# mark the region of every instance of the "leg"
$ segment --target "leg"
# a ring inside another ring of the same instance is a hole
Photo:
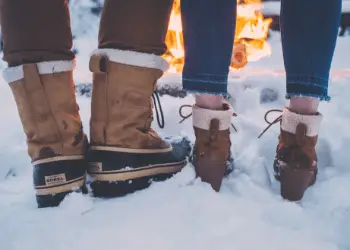
[[[227,80],[232,53],[235,27],[236,13],[236,0],[227,0],[218,2],[211,0],[204,1],[182,1],[181,5],[183,28],[185,55],[185,64],[183,70],[183,85],[185,90],[198,94],[205,94],[219,96],[223,96],[227,95]]]
[[[168,66],[166,61],[160,56],[166,51],[165,41],[173,0],[150,0],[146,1],[130,0],[106,0],[102,14],[99,36],[99,49],[94,52],[90,62],[90,68],[94,76],[93,85],[91,119],[91,149],[89,153],[89,159],[92,163],[89,173],[93,179],[91,186],[95,195],[100,196],[119,196],[149,186],[151,179],[160,180],[171,176],[182,169],[186,163],[185,159],[190,149],[187,141],[179,142],[170,144],[159,137],[151,127],[153,116],[151,98],[156,87],[156,83]]]
[[[336,42],[340,22],[341,4],[341,0],[334,0],[319,1],[313,0],[309,1],[295,0],[283,0],[281,11],[281,29],[283,53],[287,78],[287,98],[304,96],[317,98],[321,100],[329,100],[328,91],[328,85],[330,69]]]
[[[171,9],[172,9],[173,0],[163,0],[165,1],[155,0],[139,1],[133,0],[129,1],[125,0],[109,0],[105,1],[100,23],[99,38],[99,49],[117,49],[127,51],[133,51],[150,54],[154,54],[159,56],[165,53],[167,49],[165,43],[165,39],[168,27]]]
[[[316,181],[317,167],[317,159],[315,148],[322,116],[317,110],[319,101],[329,100],[328,91],[329,74],[340,22],[341,0],[310,1],[298,0],[283,0],[281,14],[281,25],[283,52],[287,79],[287,98],[291,98],[289,108],[285,109],[282,115],[281,132],[274,169],[277,177],[281,183],[281,193],[284,198],[291,200],[300,200],[303,196],[305,190]]]
[[[58,205],[65,195],[72,190],[82,190],[85,180],[85,167],[84,155],[87,142],[86,137],[82,130],[82,126],[75,98],[73,81],[74,55],[70,50],[72,43],[68,6],[67,1],[63,0],[38,0],[34,2],[25,0],[1,0],[0,11],[1,23],[4,45],[4,60],[11,66],[4,70],[4,77],[9,83],[14,95],[18,110],[27,139],[28,151],[34,167],[34,183],[39,207],[52,206]]]
[[[227,94],[227,81],[233,46],[236,16],[236,0],[230,0],[216,1],[212,0],[190,1],[183,0],[181,4],[185,52],[185,63],[183,71],[183,86],[185,90],[196,94],[196,103],[193,108],[193,121],[196,138],[194,157],[194,164],[197,174],[202,180],[211,184],[214,189],[218,191],[220,189],[222,180],[227,168],[227,162],[230,162],[230,141],[229,134],[230,120],[232,116],[232,112],[227,104],[224,104],[224,98]]]
[[[34,3],[30,1],[18,0],[0,0],[0,9],[1,13],[0,18],[4,50],[4,60],[11,66],[16,66],[28,63],[34,63],[46,61],[74,60],[74,55],[71,51],[72,43],[72,36],[70,26],[70,18],[68,8],[68,4],[66,0],[56,0],[48,2],[44,0],[39,0]]]

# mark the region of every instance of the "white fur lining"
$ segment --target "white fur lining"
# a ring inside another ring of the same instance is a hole
[[[314,136],[318,135],[320,128],[321,123],[323,118],[322,114],[318,113],[317,115],[300,115],[292,112],[287,108],[285,108],[282,115],[282,120],[281,129],[284,131],[295,134],[296,133],[296,129],[298,124],[301,123],[305,124],[307,127],[307,131],[306,135],[310,137],[314,137]]]
[[[70,60],[72,61],[53,61],[41,62],[37,63],[37,65],[38,71],[40,75],[47,74],[51,74],[70,71],[74,70],[75,66],[75,60]],[[23,79],[24,77],[23,65],[19,65],[21,66],[11,67],[5,68],[3,72],[3,77],[6,82],[10,83]]]
[[[209,130],[211,121],[213,119],[218,119],[220,122],[219,126],[219,130],[226,130],[230,128],[231,120],[233,114],[232,110],[216,110],[204,109],[194,105],[193,108],[193,126],[199,128],[206,130]]]
[[[167,61],[160,56],[153,54],[141,53],[139,52],[114,49],[98,49],[94,51],[93,50],[92,54],[99,55],[104,55],[108,57],[110,61],[123,64],[142,67],[158,69],[165,71],[169,68],[169,65]]]

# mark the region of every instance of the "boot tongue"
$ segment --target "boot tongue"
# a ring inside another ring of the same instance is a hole
[[[209,132],[210,130],[210,139],[213,141],[217,139],[218,137],[220,122],[218,119],[212,119],[210,123]]]
[[[299,123],[296,128],[296,135],[295,133],[296,139],[295,137],[296,144],[297,146],[302,147],[305,143],[306,141],[307,127],[305,124],[301,123]]]

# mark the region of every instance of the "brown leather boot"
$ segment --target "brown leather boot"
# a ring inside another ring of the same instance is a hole
[[[231,118],[233,114],[228,105],[224,103],[223,110],[213,110],[205,109],[195,106],[193,108],[193,123],[196,139],[193,154],[193,160],[192,162],[195,168],[197,176],[201,178],[205,182],[209,183],[215,191],[220,191],[222,181],[226,173],[233,168],[233,159],[230,152],[231,143],[230,138],[230,132]]]
[[[100,49],[93,54],[90,60],[90,70],[94,73],[90,129],[91,135],[91,148],[89,154],[90,167],[88,172],[92,178],[91,187],[96,196],[119,196],[148,187],[152,180],[162,180],[170,177],[181,170],[186,165],[186,159],[190,151],[189,141],[182,138],[174,142],[170,143],[162,139],[150,126],[153,120],[152,103],[152,95],[155,89],[157,80],[162,76],[167,64],[160,56],[142,53],[112,49]]]
[[[307,188],[315,183],[317,174],[317,157],[315,149],[318,137],[320,126],[322,119],[322,115],[319,113],[315,115],[302,115],[291,112],[288,108],[285,108],[281,116],[269,125],[271,125],[280,121],[281,121],[281,131],[279,137],[279,141],[276,152],[276,157],[274,163],[275,178],[280,181],[281,189],[281,194],[283,198],[292,201],[297,201],[301,200]]]
[[[79,192],[84,188],[86,164],[84,160],[84,155],[87,144],[87,140],[85,134],[83,133],[82,126],[75,97],[72,71],[74,65],[74,61],[50,61],[11,67],[4,70],[4,77],[8,82],[13,92],[24,131],[26,135],[29,155],[31,158],[34,168],[33,178],[36,191],[38,207],[56,206],[60,203],[66,194],[74,190]]]

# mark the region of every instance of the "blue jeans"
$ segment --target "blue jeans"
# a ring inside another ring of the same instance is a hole
[[[181,0],[181,7],[185,56],[185,62],[182,75],[183,81],[183,89],[190,92],[227,95],[227,81],[232,52],[234,36],[236,15],[236,0]]]
[[[317,97],[323,100],[329,100],[328,91],[329,74],[337,37],[341,13],[342,0],[282,0],[280,21],[283,52],[286,73],[287,91],[286,97],[297,96],[306,96]],[[183,71],[183,86],[185,90],[195,93],[204,93],[220,95],[227,95],[227,80],[232,50],[236,16],[236,0],[202,0],[198,1],[192,0],[182,0],[182,14],[185,55],[185,63]]]

